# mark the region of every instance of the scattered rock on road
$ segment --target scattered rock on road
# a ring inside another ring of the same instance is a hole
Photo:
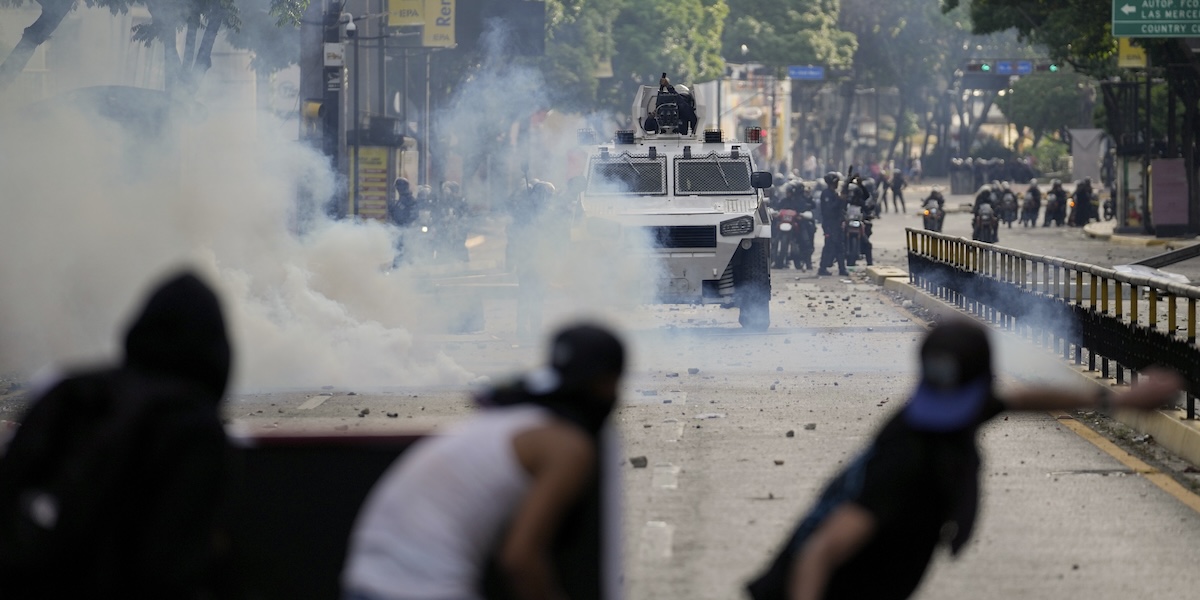
[[[692,367],[694,368],[689,368],[687,371],[689,375],[694,375],[700,373],[700,368],[696,368]]]
[[[648,463],[647,457],[643,456],[638,456],[630,458],[631,465],[635,468],[645,468]]]
[[[815,430],[816,428],[816,424],[814,423],[809,423],[804,426],[805,431],[806,430]]]
[[[788,430],[785,435],[785,437],[789,438],[793,438],[795,435],[795,431],[793,430]]]

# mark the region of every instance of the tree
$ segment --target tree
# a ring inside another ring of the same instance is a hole
[[[1033,146],[1037,146],[1045,135],[1065,128],[1089,125],[1091,120],[1090,104],[1084,96],[1093,92],[1089,78],[1075,73],[1040,73],[1021,77],[1004,96],[997,98],[996,104],[1009,120],[1021,131],[1028,127],[1033,135]]]
[[[148,46],[160,41],[164,48],[164,69],[167,92],[177,92],[190,89],[212,65],[211,54],[221,28],[236,32],[241,26],[241,10],[234,0],[83,0],[87,6],[108,8],[113,14],[122,14],[135,5],[144,5],[152,16],[151,23],[135,25],[131,33],[132,39]],[[74,6],[76,0],[35,0],[42,6],[42,12],[34,23],[25,29],[21,40],[0,66],[0,91],[10,85],[24,68],[38,46],[47,40]],[[298,26],[300,17],[310,0],[270,0],[268,14],[274,17],[276,26]],[[17,6],[26,0],[0,0],[0,5]],[[179,50],[178,33],[184,31],[183,52]],[[240,0],[253,6],[267,0]]]
[[[637,85],[657,83],[660,73],[667,72],[674,82],[700,82],[713,80],[721,76],[725,67],[721,54],[721,35],[728,8],[723,0],[627,0],[613,24],[614,55],[613,60],[614,77],[605,99],[608,107],[622,113],[627,110]]]
[[[774,67],[781,77],[789,65],[823,65],[830,69],[845,69],[851,65],[857,45],[855,35],[837,28],[840,0],[744,0],[731,5],[726,27],[722,37],[722,52],[725,57],[741,56],[743,61]],[[748,51],[743,55],[740,48],[744,45]]]

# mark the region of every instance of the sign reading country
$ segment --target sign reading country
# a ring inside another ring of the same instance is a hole
[[[455,0],[424,0],[424,23],[422,47],[452,47],[456,45],[455,34]]]
[[[1200,0],[1113,0],[1112,9],[1112,25],[1111,32],[1114,37],[1131,37],[1135,38],[1158,37],[1200,37]]]
[[[387,9],[388,13],[387,24],[388,27],[395,27],[423,25],[425,21],[423,16],[425,0],[388,0]]]

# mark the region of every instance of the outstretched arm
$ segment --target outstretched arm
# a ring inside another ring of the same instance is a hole
[[[1105,389],[1095,393],[1083,393],[1043,387],[1038,387],[1022,390],[1004,397],[1004,405],[1011,410],[1023,410],[1036,411],[1055,410],[1127,408],[1141,410],[1151,410],[1162,406],[1172,399],[1183,387],[1184,381],[1176,372],[1154,367],[1145,371],[1136,386],[1123,393],[1115,394]]]

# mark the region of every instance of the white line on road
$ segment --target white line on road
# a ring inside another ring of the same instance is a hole
[[[678,489],[678,473],[681,471],[679,466],[669,465],[663,465],[655,466],[652,478],[652,486],[656,488],[665,489]]]
[[[298,410],[310,410],[318,407],[327,400],[330,396],[319,395],[308,398],[303,404],[298,407]]]
[[[640,545],[640,552],[642,560],[669,559],[672,554],[673,535],[674,527],[665,521],[648,521],[642,531]]]

